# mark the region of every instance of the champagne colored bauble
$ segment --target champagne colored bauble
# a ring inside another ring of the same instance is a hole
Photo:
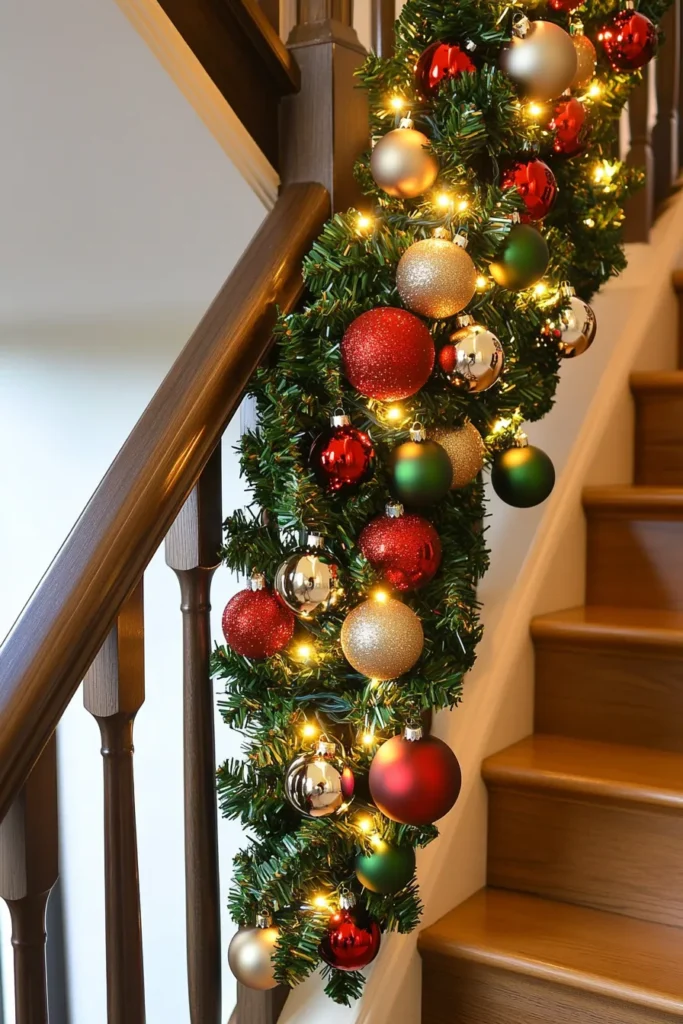
[[[406,515],[400,503],[391,503],[386,506],[385,514],[377,517],[365,526],[359,537],[359,545],[363,555],[374,569],[391,585],[401,591],[413,590],[424,586],[431,581],[438,569],[441,561],[442,550],[439,536],[433,525],[421,516],[414,514]]]
[[[424,506],[433,504],[443,499],[449,491],[452,481],[452,469],[449,457],[442,447],[436,442],[428,439],[426,430],[417,422],[410,430],[410,440],[394,448],[390,457],[390,467],[393,478],[393,490],[399,500],[409,505]]]
[[[565,295],[566,303],[555,316],[547,320],[541,331],[542,337],[555,343],[562,358],[573,358],[582,354],[593,344],[597,329],[596,315],[590,306],[574,294],[573,289],[567,289],[568,294]]]
[[[587,135],[586,118],[586,112],[582,103],[574,97],[560,99],[555,106],[549,129],[553,135],[553,152],[558,155],[571,157],[581,154],[585,149]]]
[[[411,122],[406,121],[407,127],[400,127],[383,136],[376,144],[372,151],[370,166],[372,175],[377,185],[390,196],[404,200],[418,197],[425,193],[434,183],[439,173],[439,166],[435,156],[428,151],[429,139],[422,133],[414,129]]]
[[[471,72],[476,69],[471,57],[476,47],[472,42],[468,42],[463,46],[453,43],[437,41],[426,48],[418,59],[415,72],[415,80],[417,88],[424,99],[429,100],[433,98],[443,82],[459,77],[464,72]]]
[[[433,319],[445,319],[461,311],[471,300],[475,293],[477,274],[474,264],[460,241],[434,237],[413,243],[403,254],[398,265],[396,277],[397,289],[402,300],[411,311]]]
[[[323,537],[316,533],[308,533],[302,549],[288,557],[279,567],[275,576],[274,584],[277,594],[287,607],[296,614],[306,617],[325,612],[330,605],[338,589],[338,568],[325,550]]]
[[[544,238],[536,228],[527,224],[515,224],[511,229],[504,243],[501,253],[490,266],[490,273],[498,285],[512,291],[521,290],[530,287],[541,279],[546,272],[549,262],[549,250]]]
[[[278,928],[272,926],[269,918],[262,917],[256,927],[240,928],[231,940],[228,951],[228,959],[230,968],[237,981],[248,988],[264,991],[276,987],[278,983],[274,975],[273,956],[279,933]]]
[[[424,636],[421,622],[416,614],[399,600],[384,596],[384,601],[373,597],[352,609],[344,621],[341,631],[341,644],[344,655],[354,669],[363,675],[381,680],[395,679],[409,671],[421,657],[424,643]]]
[[[372,852],[358,854],[355,864],[356,877],[366,889],[379,894],[391,894],[401,891],[411,880],[415,872],[416,860],[413,847],[405,845],[398,846],[380,839],[373,848]]]
[[[333,493],[349,493],[372,476],[374,465],[374,450],[372,442],[368,434],[352,426],[350,419],[339,409],[330,418],[330,426],[314,440],[309,457],[309,463],[317,478],[324,488]]]
[[[521,161],[516,161],[505,169],[502,176],[501,184],[504,189],[515,187],[523,200],[525,207],[525,211],[522,215],[522,220],[538,221],[547,215],[553,205],[557,192],[557,186],[555,176],[547,165],[539,159],[532,159]]]
[[[319,945],[319,954],[326,963],[339,970],[348,971],[361,970],[374,960],[379,950],[381,941],[381,931],[375,919],[371,917],[366,908],[356,904],[355,898],[351,893],[340,896],[340,908],[329,919],[327,932]]]
[[[545,21],[530,22],[525,35],[511,39],[511,43],[503,49],[500,58],[501,67],[521,89],[526,99],[542,103],[557,98],[569,87],[577,68],[576,52],[569,34],[556,24]]]
[[[432,431],[430,436],[443,447],[450,459],[453,471],[453,480],[450,489],[456,489],[468,486],[482,470],[486,449],[480,433],[471,422],[467,421],[462,427],[440,427]]]
[[[255,660],[261,660],[272,656],[285,648],[292,638],[295,622],[294,617],[289,609],[283,606],[274,593],[267,587],[263,574],[253,573],[248,588],[238,593],[229,601],[223,613],[222,626],[227,645],[237,654]]]
[[[407,728],[402,736],[396,736],[382,744],[372,761],[369,776],[370,792],[374,803],[385,816],[400,823],[416,826],[430,824],[443,817],[454,805],[460,792],[462,780],[460,766],[455,755],[448,745],[434,736],[423,737],[421,729]]]
[[[285,794],[290,804],[301,814],[310,818],[323,818],[336,814],[353,801],[355,785],[353,773],[344,760],[336,743],[322,739],[317,744],[315,750],[304,753],[291,762],[286,771],[285,780]]]
[[[570,89],[574,91],[585,88],[594,76],[597,62],[597,56],[595,48],[590,38],[579,31],[571,36],[577,59],[577,67],[576,72],[570,84]]]
[[[406,310],[390,307],[379,307],[360,315],[347,328],[342,341],[341,350],[344,372],[350,383],[364,396],[383,401],[395,401],[412,396],[424,386],[432,372],[435,357],[433,340],[424,322]]]
[[[544,501],[551,494],[555,480],[555,473],[553,463],[544,451],[532,445],[514,446],[500,452],[495,456],[492,466],[491,479],[494,490],[501,499],[513,507],[522,508],[534,507]]]
[[[632,2],[627,4],[626,8],[618,12],[598,33],[598,38],[612,67],[618,71],[632,71],[641,68],[653,58],[656,52],[658,39],[656,26],[646,16],[634,10]]]
[[[502,370],[504,359],[503,349],[498,337],[476,322],[470,315],[458,318],[459,327],[450,337],[448,343],[440,350],[438,358],[439,364],[449,383],[454,387],[465,392],[480,393],[487,390],[495,384]]]

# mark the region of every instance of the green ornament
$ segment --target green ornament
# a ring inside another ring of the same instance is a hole
[[[391,454],[390,466],[393,476],[393,487],[397,497],[406,504],[415,506],[430,505],[443,499],[450,490],[453,474],[452,464],[445,449],[435,441],[427,439],[426,430],[421,424],[415,423],[409,432],[411,440],[396,447]]]
[[[505,241],[502,251],[497,260],[490,265],[490,272],[497,284],[509,290],[515,291],[530,287],[542,278],[547,269],[549,261],[549,250],[544,238],[536,228],[526,224],[516,224],[511,229]]]
[[[509,505],[520,508],[532,507],[544,501],[551,494],[555,480],[555,473],[553,463],[546,453],[534,446],[526,444],[523,437],[517,445],[497,453],[492,464],[491,481],[496,494]]]
[[[398,892],[408,884],[414,875],[416,861],[414,849],[409,846],[396,846],[382,840],[370,854],[360,853],[355,860],[355,870],[357,878],[366,889],[379,894],[390,894]]]

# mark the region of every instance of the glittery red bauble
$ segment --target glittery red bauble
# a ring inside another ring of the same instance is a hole
[[[461,770],[455,754],[443,741],[433,736],[412,740],[396,735],[379,748],[372,762],[369,775],[369,783],[372,799],[382,814],[395,821],[415,826],[433,823],[445,815],[455,804],[461,788]]]
[[[560,100],[555,106],[552,120],[549,125],[550,131],[554,133],[553,148],[554,152],[568,157],[576,155],[584,151],[586,134],[585,128],[586,114],[585,109],[578,99],[573,97]]]
[[[475,66],[469,54],[459,45],[436,41],[424,50],[417,62],[415,74],[416,85],[419,91],[425,99],[431,98],[436,92],[444,80],[455,78],[463,72],[471,72],[475,70]]]
[[[364,556],[375,570],[382,573],[384,579],[398,590],[405,591],[424,586],[433,578],[441,562],[441,544],[439,536],[433,525],[419,515],[411,514],[395,518],[389,515],[380,515],[369,523],[362,531],[359,538],[359,546]]]
[[[546,216],[553,204],[557,190],[555,178],[551,170],[543,161],[536,159],[525,161],[518,161],[509,166],[503,173],[501,185],[505,189],[516,187],[525,204],[526,214],[521,216],[522,221],[537,221]]]
[[[318,436],[312,446],[309,459],[311,467],[322,484],[332,492],[347,490],[364,482],[373,474],[374,451],[372,443],[368,435],[348,424],[332,427]]]
[[[362,906],[355,906],[347,909],[341,909],[332,915],[328,924],[328,930],[319,947],[319,952],[323,960],[336,969],[350,971],[362,969],[374,960],[379,950],[381,939],[381,933],[378,924]]]
[[[657,47],[657,31],[655,26],[647,17],[632,9],[626,9],[617,13],[610,22],[604,25],[598,34],[598,39],[602,44],[609,62],[615,70],[626,71],[640,69],[654,57]]]
[[[356,318],[347,329],[342,341],[341,350],[345,374],[352,385],[365,397],[386,401],[404,399],[418,392],[428,380],[433,368],[435,355],[433,340],[423,321],[406,310],[390,307],[373,309]]]
[[[253,659],[263,659],[269,657],[282,650],[289,642],[293,634],[295,619],[291,611],[283,605],[269,589],[244,590],[236,594],[229,602],[224,610],[222,624],[226,641],[230,648],[238,654]]]

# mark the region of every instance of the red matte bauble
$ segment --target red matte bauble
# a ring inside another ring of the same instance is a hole
[[[336,969],[348,971],[360,970],[372,962],[380,949],[381,935],[379,926],[363,907],[355,906],[347,909],[341,909],[332,915],[328,924],[328,931],[319,946],[319,952],[323,960]]]
[[[525,204],[526,212],[521,218],[523,222],[540,220],[547,215],[553,204],[557,190],[556,180],[550,168],[542,161],[538,159],[533,159],[526,161],[517,161],[504,170],[501,185],[505,189],[516,187]]]
[[[555,106],[552,120],[549,125],[550,131],[554,133],[553,150],[556,154],[569,157],[577,155],[584,151],[586,135],[585,127],[586,117],[586,112],[581,102],[573,96],[559,101]]]
[[[406,310],[390,307],[372,309],[357,317],[346,330],[342,342],[341,349],[344,371],[350,383],[364,396],[383,401],[392,401],[407,398],[419,391],[430,377],[434,365],[435,353],[432,337],[422,320]]]
[[[309,459],[311,467],[325,488],[335,493],[349,490],[368,480],[372,474],[374,461],[374,448],[368,435],[348,424],[332,427],[318,436],[312,446]]]
[[[293,635],[295,619],[291,611],[283,605],[269,589],[239,591],[228,603],[223,614],[222,625],[226,641],[232,650],[245,657],[258,660],[267,658],[277,653],[286,647]]]
[[[461,788],[461,770],[457,759],[448,745],[433,735],[411,740],[401,736],[395,736],[380,746],[372,762],[369,775],[370,793],[375,804],[385,816],[397,822],[416,826],[433,823],[445,815],[455,804]]]
[[[459,45],[440,41],[436,41],[424,50],[417,62],[415,73],[416,85],[423,98],[430,99],[438,90],[443,81],[457,77],[464,72],[471,72],[476,69],[469,53]]]
[[[407,591],[422,587],[429,583],[439,568],[442,552],[440,538],[434,526],[421,516],[413,514],[396,517],[384,514],[377,517],[364,527],[359,538],[359,546],[364,556],[375,570],[381,574],[385,580],[398,590]]]
[[[642,14],[629,8],[620,11],[600,30],[597,37],[604,49],[609,62],[615,70],[624,71],[636,70],[644,66],[654,57],[657,47],[657,30],[652,21]]]

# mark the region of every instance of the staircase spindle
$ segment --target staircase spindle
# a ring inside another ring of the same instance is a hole
[[[678,136],[679,128],[680,50],[680,0],[674,0],[662,18],[661,27],[665,37],[665,43],[658,54],[656,62],[657,118],[652,134],[652,140],[655,164],[654,194],[657,205],[669,196],[672,184],[677,179],[679,168]]]
[[[372,0],[371,15],[372,49],[378,56],[386,58],[392,56],[394,47],[394,25],[396,18],[396,5],[395,0]]]
[[[650,65],[646,65],[642,70],[642,80],[631,94],[628,105],[631,136],[631,146],[626,160],[627,166],[643,169],[645,176],[644,186],[630,197],[625,207],[624,238],[626,242],[647,242],[654,215],[654,160],[650,119],[650,77],[653,73]]]
[[[136,714],[144,702],[144,655],[143,584],[141,580],[120,610],[117,620],[86,676],[84,683],[84,705],[100,727],[103,762],[104,784],[105,893],[108,1024],[145,1024],[144,982],[133,767],[133,725]]]
[[[14,958],[15,995],[15,1024],[48,1024],[47,977],[45,955],[46,934],[45,917],[48,898],[58,876],[58,823],[56,749],[56,739],[54,733],[0,826],[0,895],[7,903],[11,915]]]
[[[221,453],[218,446],[166,538],[166,562],[175,572],[180,583],[183,630],[184,779],[187,951],[189,999],[191,1024],[221,1024],[221,1004],[220,892],[218,867],[216,773],[214,725],[214,695],[209,666],[211,652],[210,591],[212,577],[219,563],[218,555],[222,540]]]

